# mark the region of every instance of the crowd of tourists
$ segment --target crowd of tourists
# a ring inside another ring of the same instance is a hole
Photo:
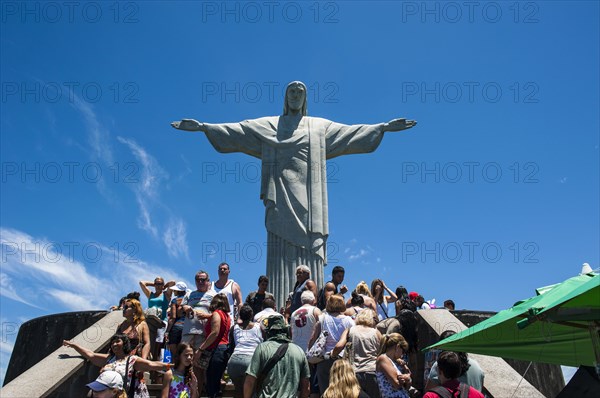
[[[345,270],[338,265],[332,269],[331,279],[320,288],[312,279],[307,266],[297,266],[295,284],[284,306],[279,307],[273,295],[268,292],[269,280],[266,276],[259,276],[257,289],[243,298],[240,286],[230,276],[230,265],[221,262],[216,280],[211,281],[208,271],[200,270],[195,275],[195,290],[189,289],[185,282],[165,281],[159,276],[153,281],[140,281],[140,287],[148,302],[144,311],[137,292],[130,293],[113,309],[122,311],[124,318],[110,342],[108,353],[95,353],[71,341],[63,342],[102,369],[98,378],[88,385],[92,397],[149,398],[144,372],[149,372],[152,382],[162,384],[162,398],[218,397],[222,395],[223,377],[229,378],[233,384],[235,397],[253,398],[317,397],[424,398],[447,397],[482,398],[484,375],[477,362],[465,354],[433,350],[426,353],[425,386],[421,391],[413,388],[412,381],[418,350],[416,311],[433,308],[422,296],[401,286],[391,290],[382,279],[374,279],[369,285],[362,280],[350,293],[344,284]],[[443,307],[454,311],[454,301],[446,300]],[[443,339],[454,332],[445,331]]]

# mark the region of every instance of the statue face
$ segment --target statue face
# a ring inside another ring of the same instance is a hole
[[[295,113],[300,112],[305,102],[306,97],[306,93],[304,89],[301,85],[295,84],[287,89],[286,95],[286,99],[289,110]]]

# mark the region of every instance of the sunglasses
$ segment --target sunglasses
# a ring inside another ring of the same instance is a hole
[[[208,281],[210,279],[206,278],[196,278],[196,281],[199,282],[203,283]]]

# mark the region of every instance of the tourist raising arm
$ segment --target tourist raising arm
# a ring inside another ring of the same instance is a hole
[[[107,354],[100,353],[96,353],[71,341],[67,340],[63,340],[63,346],[72,348],[85,358],[85,359],[90,361],[94,366],[101,367],[105,365],[109,356],[108,352]]]
[[[154,282],[150,281],[140,281],[139,283],[140,287],[146,298],[150,299],[152,297],[150,296],[159,297],[163,292],[168,301],[171,295],[170,287],[175,285],[177,283],[174,281],[170,281],[166,283],[164,281],[161,277],[157,277]],[[154,293],[150,291],[148,287],[154,287],[155,291]]]

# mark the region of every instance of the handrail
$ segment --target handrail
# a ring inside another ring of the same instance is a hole
[[[62,346],[0,389],[0,397],[5,398],[38,397],[46,397],[84,366],[85,360],[71,348]],[[72,339],[76,343],[95,352],[99,351],[108,344],[109,340],[115,333],[118,326],[124,319],[121,312],[117,311],[108,314]]]

